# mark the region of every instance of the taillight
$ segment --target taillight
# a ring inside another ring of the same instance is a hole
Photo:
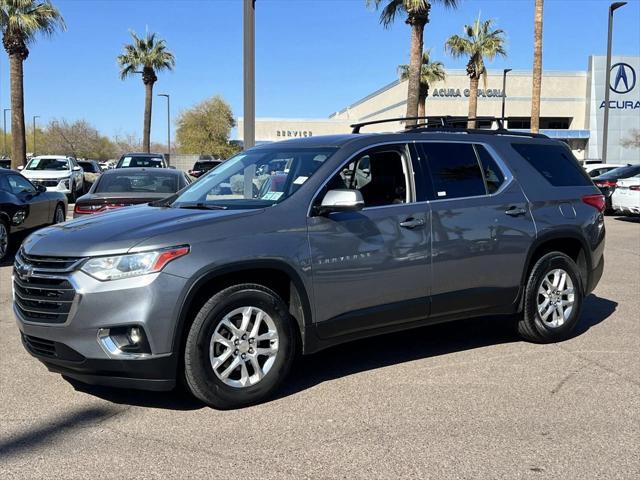
[[[606,204],[604,195],[600,194],[594,194],[592,195],[587,195],[582,197],[582,201],[586,204],[591,206],[597,209],[598,211],[602,212],[606,209]]]
[[[633,185],[629,187],[630,190],[635,191],[640,191],[640,185]]]
[[[606,180],[608,181],[597,181],[595,182],[596,186],[601,187],[616,187],[617,183],[616,181],[612,181]]]
[[[129,206],[125,204],[117,204],[109,203],[111,204],[97,205],[86,205],[76,204],[74,210],[75,213],[82,214],[92,214],[120,208]]]

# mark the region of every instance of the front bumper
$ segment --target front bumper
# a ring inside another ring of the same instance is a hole
[[[76,293],[72,306],[66,321],[58,323],[37,322],[27,318],[14,303],[14,311],[26,350],[46,365],[49,370],[89,384],[156,390],[168,390],[175,386],[177,367],[177,357],[172,350],[180,295],[187,280],[170,274],[160,273],[107,282],[100,282],[80,271],[76,271],[65,277],[74,288]],[[144,331],[152,353],[142,355],[120,354],[108,351],[97,336],[100,329],[139,325]]]

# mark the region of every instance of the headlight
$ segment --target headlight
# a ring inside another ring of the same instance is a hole
[[[102,281],[122,279],[161,271],[168,263],[176,259],[189,253],[189,246],[180,246],[166,249],[130,254],[114,256],[92,258],[85,262],[81,268],[82,271],[95,278]]]
[[[69,189],[70,182],[69,184],[70,178],[68,177],[60,180],[58,185],[60,188],[60,186],[64,188],[65,189]]]

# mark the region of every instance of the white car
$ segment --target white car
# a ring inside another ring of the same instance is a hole
[[[619,167],[626,166],[621,164],[599,163],[591,163],[583,165],[583,166],[588,175],[592,178],[594,178],[608,172],[609,171]]]
[[[46,187],[48,191],[55,191],[67,194],[71,203],[84,191],[84,174],[82,169],[78,164],[75,158],[55,155],[33,157],[21,171],[22,175],[29,179],[34,183],[40,184]]]
[[[612,206],[615,211],[624,213],[639,214],[640,216],[640,175],[628,178],[619,180],[618,179],[616,188],[612,196]]]

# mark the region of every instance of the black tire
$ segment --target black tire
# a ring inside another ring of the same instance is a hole
[[[54,225],[58,223],[57,220],[58,213],[61,209],[62,213],[62,216],[63,220],[61,221],[65,221],[66,217],[66,213],[64,210],[64,205],[60,203],[58,204],[57,204],[54,210],[52,222],[51,224]]]
[[[76,186],[74,182],[72,182],[70,186],[71,193],[69,195],[69,199],[68,197],[69,203],[75,203],[77,196]]]
[[[570,257],[560,252],[550,252],[539,259],[530,272],[525,290],[523,314],[517,325],[518,334],[525,340],[537,343],[550,343],[557,342],[567,339],[579,321],[584,295],[584,290],[577,265]],[[546,275],[556,269],[562,269],[569,275],[574,287],[574,302],[572,310],[569,316],[562,325],[551,327],[543,320],[538,310],[538,291]]]
[[[0,262],[4,261],[11,247],[10,227],[8,223],[4,220],[0,219],[0,224],[6,233],[6,244],[4,249],[2,249],[2,245],[0,245]]]
[[[184,370],[187,386],[193,395],[210,406],[219,409],[240,408],[263,401],[272,395],[287,375],[295,358],[296,350],[296,335],[293,320],[281,298],[273,291],[260,285],[252,284],[241,284],[224,289],[207,301],[198,313],[189,331],[186,342],[184,356]],[[209,349],[211,338],[219,324],[227,313],[244,306],[252,306],[260,308],[270,316],[274,323],[278,334],[278,352],[271,368],[262,379],[253,385],[239,388],[225,384],[216,374],[212,367],[209,355]]]

